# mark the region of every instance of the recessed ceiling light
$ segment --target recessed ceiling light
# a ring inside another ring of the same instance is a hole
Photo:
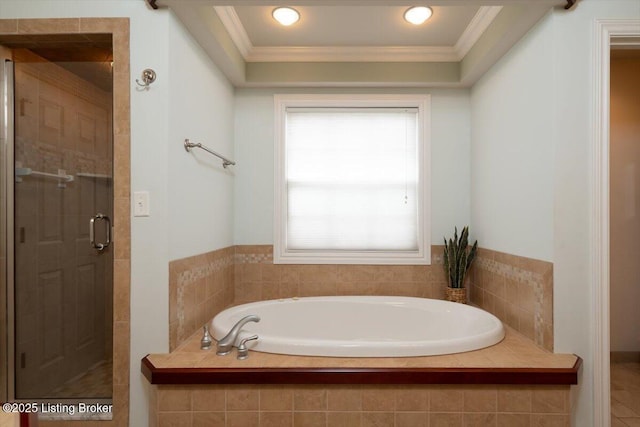
[[[423,6],[415,6],[406,10],[404,14],[404,19],[408,22],[415,25],[419,25],[423,23],[432,16],[432,12],[431,8]]]
[[[289,26],[293,24],[299,20],[300,16],[299,12],[292,8],[286,7],[278,7],[273,10],[272,15],[274,19],[284,26]]]

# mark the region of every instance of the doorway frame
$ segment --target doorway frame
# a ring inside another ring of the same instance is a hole
[[[609,194],[610,176],[610,53],[613,40],[617,38],[639,38],[637,44],[633,41],[632,45],[640,48],[640,19],[602,19],[595,21],[593,61],[594,78],[593,93],[594,108],[593,117],[593,136],[590,150],[591,154],[592,180],[591,217],[592,255],[591,272],[593,288],[593,306],[595,337],[593,345],[594,368],[593,401],[594,426],[609,427],[611,422],[610,367],[610,206]]]
[[[62,18],[58,19],[0,19],[0,35],[37,35],[76,34],[111,34],[113,53],[113,196],[113,248],[114,252],[113,267],[113,390],[112,394],[113,408],[111,421],[101,421],[100,425],[124,427],[128,426],[129,416],[130,340],[130,247],[131,233],[130,204],[130,24],[129,18]],[[74,421],[74,425],[82,426],[85,422]],[[87,420],[91,425],[95,422]]]

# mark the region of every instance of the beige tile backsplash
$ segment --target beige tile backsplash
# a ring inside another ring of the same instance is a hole
[[[169,289],[170,295],[169,302],[170,351],[175,348],[222,309],[233,303],[234,299],[234,247],[230,247],[195,256],[169,262]]]
[[[307,265],[273,264],[272,245],[261,246],[236,246],[235,263],[235,303],[242,303],[277,298],[335,295],[399,295],[443,299],[446,284],[442,264],[442,247],[432,247],[432,265]]]
[[[533,341],[538,345],[553,352],[553,263],[498,252],[484,249],[480,249],[476,260],[472,269],[469,290],[472,303],[494,314],[504,322]]]
[[[230,305],[277,298],[335,295],[396,295],[444,299],[446,280],[442,264],[442,246],[432,246],[432,264],[427,266],[407,265],[297,265],[273,263],[273,247],[269,245],[239,245],[196,256],[170,262],[170,349],[174,349],[222,309]],[[492,313],[543,348],[553,350],[552,308],[552,263],[530,259],[484,249],[480,249],[470,274],[469,289],[471,302]]]

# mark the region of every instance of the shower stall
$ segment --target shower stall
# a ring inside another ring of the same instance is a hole
[[[0,295],[2,299],[0,335],[1,380],[4,387],[0,397],[7,401],[108,402],[112,399],[113,297],[113,255],[111,243],[113,208],[113,124],[112,43],[110,34],[0,37],[0,216]]]

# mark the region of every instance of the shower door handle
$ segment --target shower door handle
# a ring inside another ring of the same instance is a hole
[[[111,223],[110,218],[106,215],[99,213],[90,219],[89,236],[91,245],[99,251],[103,251],[105,249],[110,245]],[[106,241],[102,243],[97,243],[95,240],[95,229],[97,220],[102,220],[106,226]]]

